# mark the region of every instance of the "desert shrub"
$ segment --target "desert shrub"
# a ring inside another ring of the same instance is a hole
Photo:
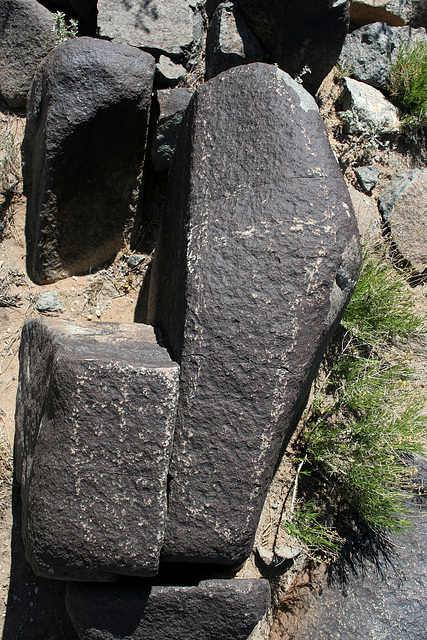
[[[298,538],[310,552],[317,548],[323,555],[334,556],[343,542],[338,532],[355,517],[360,518],[372,531],[399,530],[406,526],[403,499],[411,485],[413,472],[408,464],[408,454],[422,451],[425,444],[426,424],[422,411],[424,402],[412,385],[413,372],[410,365],[410,355],[394,347],[394,341],[424,331],[423,321],[414,311],[411,293],[403,277],[382,257],[368,251],[356,291],[346,311],[335,340],[323,364],[323,378],[319,379],[316,391],[304,415],[304,426],[300,440],[299,473],[295,482],[300,484],[299,512],[297,508],[286,525],[288,533]]]
[[[427,123],[427,42],[421,42],[412,47],[402,46],[400,47],[396,61],[391,70],[390,91],[406,114],[405,123],[410,126],[425,126]]]
[[[60,11],[53,14],[53,24],[52,28],[53,32],[53,40],[49,39],[46,46],[49,51],[70,39],[75,39],[78,35],[78,27],[79,29],[78,21],[74,19],[67,20],[65,13]]]

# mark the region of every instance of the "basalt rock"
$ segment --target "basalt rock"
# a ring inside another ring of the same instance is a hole
[[[116,574],[151,576],[157,572],[165,525],[167,476],[175,418],[178,384],[178,367],[158,343],[151,327],[136,325],[88,324],[79,326],[68,321],[32,319],[24,326],[20,350],[20,368],[16,418],[15,463],[17,479],[20,483],[23,507],[23,537],[27,559],[36,574],[44,577],[85,581],[113,581]]]
[[[155,171],[168,171],[174,151],[177,137],[184,113],[192,96],[192,92],[188,89],[184,88],[175,88],[157,91],[157,102],[153,110],[156,114],[156,124],[153,128],[153,136],[151,148],[151,157]]]
[[[197,586],[155,586],[151,588],[145,588],[69,584],[66,599],[67,609],[81,640],[120,640],[125,637],[129,640],[217,640],[246,640],[255,626],[265,613],[270,601],[270,588],[267,580],[259,579],[209,580],[200,582]]]
[[[8,106],[14,109],[25,109],[28,95],[32,80],[38,66],[53,45],[53,27],[52,14],[35,0],[0,0],[0,94]]]
[[[324,79],[337,61],[348,29],[349,21],[349,0],[301,0],[297,2],[283,2],[283,0],[268,0],[264,2],[257,0],[238,0],[238,6],[247,24],[269,56],[268,62],[276,63],[293,77],[301,76],[305,88],[314,94]],[[307,66],[311,72],[302,74]]]
[[[359,26],[377,22],[384,22],[391,26],[402,26],[408,23],[411,17],[412,9],[412,0],[351,0],[350,7],[350,19],[352,24]]]
[[[292,433],[324,349],[355,286],[360,265],[360,250],[357,227],[348,191],[328,141],[327,134],[314,100],[301,86],[276,67],[259,63],[230,69],[201,86],[191,100],[183,120],[169,176],[170,188],[154,264],[148,303],[148,322],[161,328],[167,346],[174,360],[181,364],[180,397],[170,474],[168,519],[163,556],[165,560],[235,564],[245,559],[251,550],[259,516],[282,444]]]
[[[27,270],[30,277],[40,285],[71,275],[86,273],[113,259],[126,241],[131,242],[139,227],[136,214],[144,155],[155,63],[151,55],[134,48],[89,38],[79,38],[67,42],[54,50],[39,67],[33,83],[28,105],[26,130],[22,148],[24,189],[27,201],[26,239],[27,245]]]

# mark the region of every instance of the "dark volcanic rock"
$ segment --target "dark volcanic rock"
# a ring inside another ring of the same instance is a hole
[[[112,579],[114,574],[148,576],[156,574],[165,525],[167,474],[175,419],[178,385],[178,366],[171,361],[165,349],[158,346],[152,328],[140,325],[76,324],[58,320],[43,321],[29,320],[24,327],[20,351],[20,372],[17,398],[15,450],[17,479],[22,484],[23,520],[23,536],[27,558],[37,575],[65,579],[102,581]]]
[[[49,47],[53,40],[53,25],[52,14],[35,0],[0,0],[0,94],[10,108],[25,109],[28,93],[37,67],[47,54]]]
[[[427,28],[427,0],[412,0],[412,13],[409,25],[410,24],[413,27],[422,27]]]
[[[345,69],[350,69],[354,79],[387,91],[389,88],[391,68],[395,61],[401,45],[412,46],[421,41],[427,41],[425,29],[414,29],[410,27],[391,27],[382,22],[366,25],[354,31],[346,37],[338,63]]]
[[[270,602],[270,590],[268,581],[263,579],[239,580],[204,580],[197,586],[184,587],[168,586],[156,586],[144,589],[116,586],[102,586],[69,584],[66,600],[68,611],[81,640],[120,640],[125,637],[129,640],[233,640],[246,640],[254,627],[263,616]]]
[[[183,119],[169,176],[170,188],[151,281],[148,318],[151,323],[160,327],[173,358],[181,364],[180,399],[170,474],[168,523],[164,551],[165,560],[178,561],[236,563],[249,555],[262,505],[283,440],[290,436],[324,348],[356,284],[360,262],[358,232],[347,188],[329,145],[325,128],[312,97],[279,68],[260,63],[233,68],[199,87]]]
[[[263,61],[265,57],[265,53],[244,20],[237,8],[236,2],[228,1],[220,4],[215,12],[207,34],[206,55],[206,78],[211,78],[226,70],[238,65]]]
[[[297,2],[285,2],[281,0],[238,0],[238,6],[248,25],[258,39],[261,45],[270,55],[268,61],[276,63],[293,77],[299,76],[307,65],[311,73],[303,74],[303,86],[312,93],[316,92],[323,80],[337,61],[348,29],[349,19],[349,0],[301,0]]]
[[[192,92],[188,89],[184,88],[177,88],[157,91],[157,103],[156,108],[158,114],[155,127],[153,131],[153,137],[151,149],[151,157],[155,171],[168,171],[174,151],[177,137],[184,113],[192,96]]]
[[[151,56],[134,48],[88,38],[79,38],[67,42],[53,51],[39,68],[32,86],[27,113],[27,123],[22,150],[24,190],[28,200],[26,228],[27,252],[27,272],[36,283],[48,283],[76,273],[84,273],[112,259],[137,227],[135,212],[144,154],[155,62]]]

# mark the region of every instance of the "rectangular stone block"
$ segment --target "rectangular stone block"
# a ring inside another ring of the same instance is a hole
[[[20,350],[20,368],[16,417],[16,474],[22,488],[23,514],[23,534],[26,556],[36,574],[41,576],[82,581],[106,581],[115,579],[116,574],[151,576],[156,574],[165,527],[167,477],[176,412],[179,368],[159,344],[152,328],[142,325],[87,324],[79,325],[67,321],[32,319],[24,325]]]

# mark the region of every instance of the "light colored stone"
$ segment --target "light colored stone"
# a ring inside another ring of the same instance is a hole
[[[381,232],[381,222],[379,212],[374,200],[361,192],[350,185],[348,188],[356,216],[362,241],[365,245],[378,239]]]
[[[98,0],[98,25],[100,35],[119,43],[131,45],[151,51],[155,50],[169,55],[187,58],[200,47],[202,35],[202,18],[199,5],[195,0],[158,0],[151,2],[136,0],[129,0],[122,2],[115,0]]]
[[[175,86],[181,78],[186,74],[186,70],[182,65],[174,63],[171,59],[165,56],[161,55],[159,61],[156,65],[156,79],[159,84],[163,86]]]
[[[394,133],[399,131],[400,127],[399,113],[397,108],[389,101],[388,101],[380,91],[364,83],[355,80],[351,78],[345,78],[344,81],[345,92],[343,98],[342,106],[344,110],[349,110],[355,115],[355,120],[347,123],[346,128],[348,132],[354,134],[363,133],[363,129],[368,129],[378,134]]]

